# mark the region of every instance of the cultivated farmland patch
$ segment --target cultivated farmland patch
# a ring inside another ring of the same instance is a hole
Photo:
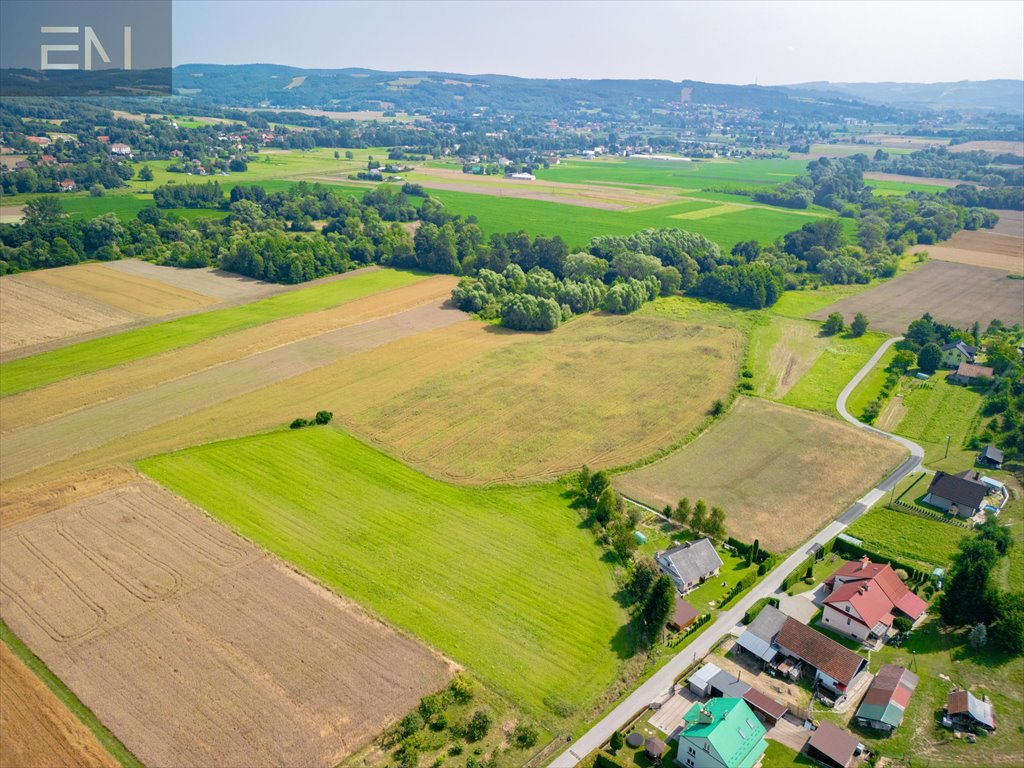
[[[117,768],[118,764],[99,743],[95,737],[5,644],[0,643],[0,766],[47,766],[51,768]]]
[[[132,484],[115,488],[0,532],[0,612],[7,623],[140,760],[150,765],[256,765],[333,766],[415,705],[421,696],[444,685],[451,664],[379,623],[221,527],[194,508],[154,484],[137,478]]]
[[[124,259],[105,263],[104,267],[207,296],[216,299],[231,301],[254,299],[267,295],[287,290],[286,286],[264,282],[240,275],[211,268],[195,269],[188,269],[157,265],[137,259]]]
[[[769,550],[781,552],[798,545],[845,509],[900,461],[906,451],[890,441],[876,437],[829,418],[758,399],[741,398],[726,418],[688,446],[655,463],[614,478],[614,485],[625,495],[658,509],[684,498],[703,498],[727,511],[727,531],[741,541],[751,542],[756,538]]]
[[[988,230],[969,231],[963,230],[954,235],[951,239],[937,246],[919,247],[918,250],[926,250],[931,259],[1005,270],[1024,275],[1024,239],[1020,235],[1000,233]],[[1006,230],[1015,224],[1020,228],[1021,221],[1008,220],[1005,225],[1001,219],[1000,223]]]
[[[838,312],[851,319],[856,312],[865,312],[873,328],[896,334],[904,332],[909,322],[929,311],[937,321],[963,328],[969,327],[976,321],[985,326],[993,319],[998,318],[1008,325],[1024,322],[1024,280],[1009,279],[1007,271],[942,261],[930,262],[867,291],[845,298],[811,315],[813,319],[824,320],[830,312]]]

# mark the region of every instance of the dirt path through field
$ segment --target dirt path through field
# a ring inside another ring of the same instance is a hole
[[[0,643],[0,766],[7,768],[118,768],[119,764],[102,746],[93,735],[44,684],[6,645]]]
[[[464,312],[433,302],[402,312],[356,324],[289,343],[86,408],[4,434],[4,451],[0,455],[0,481],[98,447],[122,437],[189,414],[202,407],[236,397],[315,369],[343,357],[362,352],[406,336],[466,320]]]
[[[394,315],[422,305],[438,306],[446,300],[455,284],[455,277],[439,276],[405,286],[351,301],[330,309],[282,319],[116,367],[9,396],[0,410],[0,433],[5,433],[140,391],[190,375],[280,347],[378,318]]]

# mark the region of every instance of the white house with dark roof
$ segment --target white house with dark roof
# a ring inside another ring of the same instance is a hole
[[[988,491],[987,487],[980,481],[978,473],[971,470],[952,475],[947,474],[940,470],[934,476],[924,499],[926,503],[965,518],[971,517],[980,511]]]
[[[944,367],[951,368],[958,368],[961,363],[974,363],[977,350],[977,348],[966,344],[962,341],[958,341],[947,343],[940,348],[941,352],[941,362]]]
[[[686,593],[694,589],[709,578],[718,574],[723,562],[709,539],[703,538],[685,543],[664,551],[656,553],[655,559],[661,570],[671,577],[680,593]]]

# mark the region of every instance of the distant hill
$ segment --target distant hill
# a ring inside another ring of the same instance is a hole
[[[928,84],[887,82],[879,83],[849,83],[813,82],[791,85],[786,88],[824,98],[843,96],[868,103],[915,110],[980,110],[1019,114],[1024,113],[1024,80],[1004,80],[966,81]]]
[[[483,110],[551,117],[570,112],[594,112],[609,117],[628,117],[686,100],[693,103],[725,105],[812,119],[828,119],[840,108],[845,115],[878,120],[890,115],[891,108],[851,101],[848,95],[795,92],[781,87],[722,85],[694,81],[632,80],[530,79],[499,75],[475,75],[422,71],[385,72],[366,69],[305,69],[267,64],[237,65],[188,64],[174,68],[174,92],[197,102],[244,107],[306,107],[344,111],[394,109],[398,111],[441,110],[459,114]]]

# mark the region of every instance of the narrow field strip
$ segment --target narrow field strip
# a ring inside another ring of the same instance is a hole
[[[0,397],[111,367],[185,346],[220,335],[241,330],[282,318],[329,308],[347,301],[420,280],[421,276],[408,272],[381,269],[349,274],[335,280],[240,306],[192,315],[130,331],[119,335],[92,340],[37,355],[0,364]]]

